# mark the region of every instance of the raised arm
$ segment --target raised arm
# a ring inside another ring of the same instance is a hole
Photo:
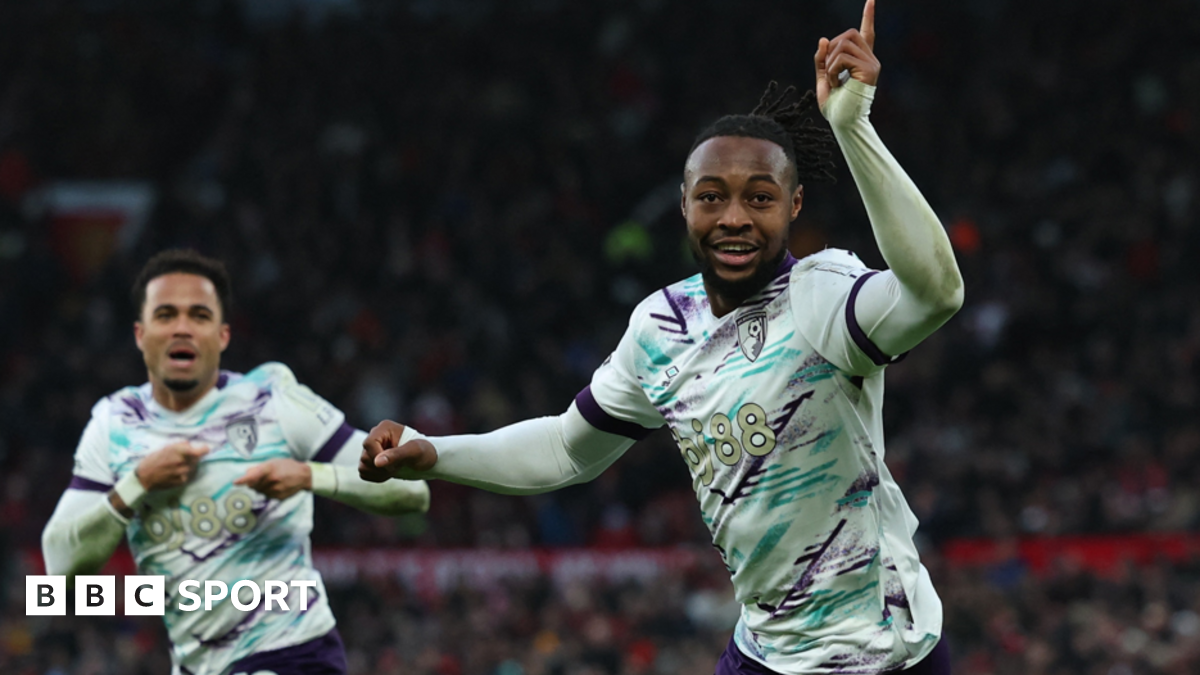
[[[427,438],[398,423],[385,421],[373,428],[363,445],[359,473],[367,481],[385,481],[391,478],[436,478],[505,494],[536,494],[591,480],[618,459],[635,441],[631,438],[599,430],[592,426],[573,403],[562,415],[522,421],[485,434]]]
[[[909,350],[948,320],[963,304],[963,283],[948,237],[932,208],[880,139],[868,118],[881,65],[874,55],[874,0],[867,0],[860,30],[851,29],[831,40],[821,38],[815,58],[818,102],[838,141],[863,200],[878,245],[889,270],[865,281],[854,305],[859,325],[885,354],[894,356]]]

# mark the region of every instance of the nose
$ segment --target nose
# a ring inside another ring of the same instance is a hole
[[[728,230],[739,230],[751,227],[751,220],[749,211],[740,200],[732,199],[727,204],[726,208],[723,210],[717,223],[718,227]]]
[[[191,337],[194,332],[193,324],[190,318],[183,314],[175,320],[171,328],[172,335],[176,337]]]

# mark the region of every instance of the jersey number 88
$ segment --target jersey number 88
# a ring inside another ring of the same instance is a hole
[[[700,420],[693,419],[690,426],[697,435],[693,438],[685,437],[672,426],[671,431],[685,460],[694,475],[700,478],[703,485],[710,485],[714,477],[713,456],[723,464],[730,466],[737,464],[742,458],[743,453],[753,456],[764,456],[772,451],[776,444],[775,432],[767,425],[765,410],[758,404],[746,403],[734,413],[740,433],[735,433],[733,422],[723,413],[715,413],[709,421],[708,428],[713,444],[711,449],[706,441],[704,426]]]
[[[250,494],[243,490],[236,490],[227,495],[222,501],[224,516],[218,517],[219,510],[216,501],[210,497],[200,497],[190,502],[185,508],[190,514],[189,528],[194,536],[209,539],[217,537],[223,530],[233,534],[244,534],[251,531],[257,524],[257,516],[252,512],[253,500]],[[150,540],[156,544],[166,543],[171,550],[181,545],[186,535],[181,514],[182,509],[164,509],[152,512],[143,518],[143,528]]]

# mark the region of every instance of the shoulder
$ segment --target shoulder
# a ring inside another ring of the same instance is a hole
[[[147,403],[150,399],[150,385],[147,383],[140,386],[130,386],[124,387],[98,400],[93,406],[91,412],[92,418],[96,420],[106,420],[114,415],[130,414],[143,418],[148,417]]]
[[[261,389],[286,389],[297,386],[298,382],[294,374],[288,366],[279,362],[267,362],[262,364],[243,375],[231,374],[231,385],[243,382],[254,385]]]
[[[801,259],[793,268],[790,281],[794,301],[811,301],[817,296],[841,297],[850,292],[857,282],[875,272],[868,267],[851,251],[840,249],[826,249]]]
[[[810,255],[798,261],[792,271],[792,280],[796,281],[815,272],[819,274],[823,273],[840,275],[854,278],[865,272],[870,271],[856,254],[849,250],[829,248]]]
[[[660,289],[646,297],[637,305],[632,313],[630,323],[631,328],[646,330],[665,328],[686,332],[687,327],[692,320],[708,309],[708,300],[701,275],[697,274]]]

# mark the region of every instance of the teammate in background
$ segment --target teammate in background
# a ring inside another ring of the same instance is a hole
[[[167,576],[166,617],[175,674],[270,673],[277,675],[340,674],[346,671],[345,654],[319,573],[311,565],[312,492],[381,515],[428,510],[430,492],[424,481],[375,484],[360,480],[356,469],[365,433],[346,425],[343,413],[302,385],[285,365],[269,362],[244,375],[219,370],[220,355],[229,343],[230,280],[222,264],[191,251],[173,249],[154,256],[143,268],[134,287],[134,301],[140,312],[133,331],[147,368],[149,383],[119,391],[97,402],[76,453],[74,476],[44,531],[42,545],[48,574],[90,574],[101,568],[125,534],[141,573]],[[283,607],[240,612],[227,598],[206,611],[181,612],[174,590],[185,579],[224,581],[228,587],[241,580],[311,581],[306,610],[301,608],[300,589],[290,590]]]
[[[395,422],[382,422],[368,436],[359,473],[381,481],[391,476],[440,478],[505,493],[536,493],[592,479],[653,428],[668,424],[691,471],[704,520],[731,574],[742,615],[716,673],[949,673],[940,603],[913,543],[916,520],[885,464],[881,417],[884,368],[947,321],[963,303],[963,285],[949,242],[932,210],[877,136],[867,117],[881,66],[873,54],[874,3],[867,0],[861,28],[818,43],[815,96],[859,188],[888,271],[869,271],[852,253],[831,249],[797,261],[785,249],[788,227],[802,207],[803,183],[828,179],[833,138],[804,119],[813,93],[786,107],[771,85],[754,114],[723,117],[699,135],[685,164],[681,203],[689,238],[702,272],[650,296],[639,305],[621,342],[563,415],[521,422],[484,435],[425,438]]]

